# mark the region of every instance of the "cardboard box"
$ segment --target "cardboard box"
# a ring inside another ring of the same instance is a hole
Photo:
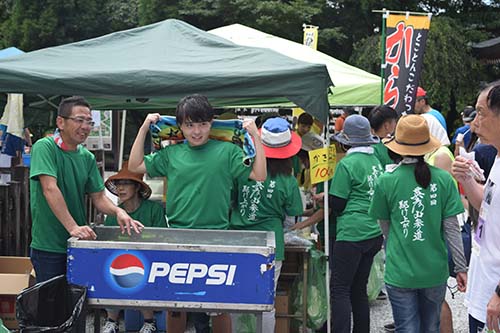
[[[15,306],[16,296],[24,289],[33,285],[35,281],[32,264],[29,257],[0,257],[0,317],[3,321],[5,326],[10,329],[17,329],[18,327],[16,319]]]

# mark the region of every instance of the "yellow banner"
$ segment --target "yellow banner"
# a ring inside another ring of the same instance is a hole
[[[408,15],[410,16],[402,15],[390,14],[387,19],[386,23],[388,27],[392,27],[392,28],[396,27],[399,22],[405,22],[405,26],[411,26],[415,29],[429,29],[430,25],[431,17],[424,15]]]
[[[329,180],[332,178],[335,170],[337,157],[336,156],[336,150],[335,145],[329,145],[331,146],[310,151],[309,150],[310,171],[311,184],[315,184]]]
[[[303,40],[303,44],[315,50],[317,50],[318,31],[318,27],[316,26],[305,26],[303,30],[304,31]]]

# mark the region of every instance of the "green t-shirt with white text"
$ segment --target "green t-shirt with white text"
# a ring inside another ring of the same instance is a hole
[[[361,152],[351,152],[341,159],[337,165],[329,193],[336,196],[347,200],[346,206],[341,215],[337,217],[337,228],[336,226],[337,241],[359,241],[371,239],[381,235],[381,230],[376,220],[367,214],[377,178],[384,172],[378,159],[372,154]]]
[[[446,282],[449,274],[447,249],[445,243],[442,222],[445,218],[454,216],[463,212],[463,208],[458,191],[450,174],[442,169],[430,166],[431,174],[431,181],[429,186],[425,189],[419,186],[415,179],[414,172],[415,165],[401,165],[391,172],[387,172],[378,179],[369,212],[372,217],[381,220],[389,220],[390,224],[386,247],[386,261],[385,282],[391,285],[402,288],[428,288],[437,286]]]
[[[265,182],[258,182],[250,180],[240,181],[238,185],[238,197],[234,209],[232,210],[230,228],[237,230],[251,230],[274,231],[276,243],[276,251],[275,260],[284,260],[284,241],[283,222],[285,218],[285,214],[289,216],[300,216],[303,212],[303,207],[299,188],[296,179],[291,175],[287,176],[281,175],[272,178],[268,177]]]

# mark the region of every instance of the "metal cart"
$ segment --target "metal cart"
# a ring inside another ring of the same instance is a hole
[[[271,311],[274,305],[274,266],[275,240],[273,232],[247,231],[194,230],[162,228],[147,228],[140,234],[121,234],[119,227],[96,227],[97,240],[81,240],[74,238],[68,239],[68,259],[67,278],[70,283],[86,286],[88,290],[88,305],[92,307],[147,308],[211,312],[251,312],[257,314],[257,328],[260,333],[262,312]]]

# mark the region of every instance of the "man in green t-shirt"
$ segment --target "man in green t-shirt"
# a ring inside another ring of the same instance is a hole
[[[105,196],[103,180],[98,171],[94,155],[81,145],[87,138],[94,124],[88,102],[81,97],[71,97],[62,100],[58,108],[57,129],[52,137],[46,137],[37,141],[32,148],[30,176],[30,200],[32,219],[32,231],[31,258],[36,274],[38,283],[66,273],[66,246],[68,237],[77,237],[81,239],[95,239],[96,235],[92,229],[86,225],[85,194],[89,195],[93,203],[98,210],[106,214],[115,216],[123,232],[127,230],[129,234],[131,229],[139,233],[143,227],[141,223],[132,219],[124,210],[116,206]]]
[[[163,176],[168,178],[166,211],[168,227],[176,228],[203,229],[228,229],[232,189],[238,179],[251,179],[263,182],[266,178],[266,161],[260,137],[254,121],[245,121],[243,126],[254,139],[256,154],[252,168],[245,165],[243,151],[235,144],[208,139],[214,115],[213,109],[205,96],[195,94],[182,98],[176,107],[176,121],[186,139],[185,143],[168,146],[157,152],[148,156],[144,156],[144,141],[151,125],[161,119],[159,114],[149,114],[140,128],[131,150],[128,169],[133,172],[146,173],[153,177]],[[169,332],[183,332],[185,328],[185,317],[169,311],[167,322]],[[213,332],[231,332],[231,322],[228,313],[213,317]]]

